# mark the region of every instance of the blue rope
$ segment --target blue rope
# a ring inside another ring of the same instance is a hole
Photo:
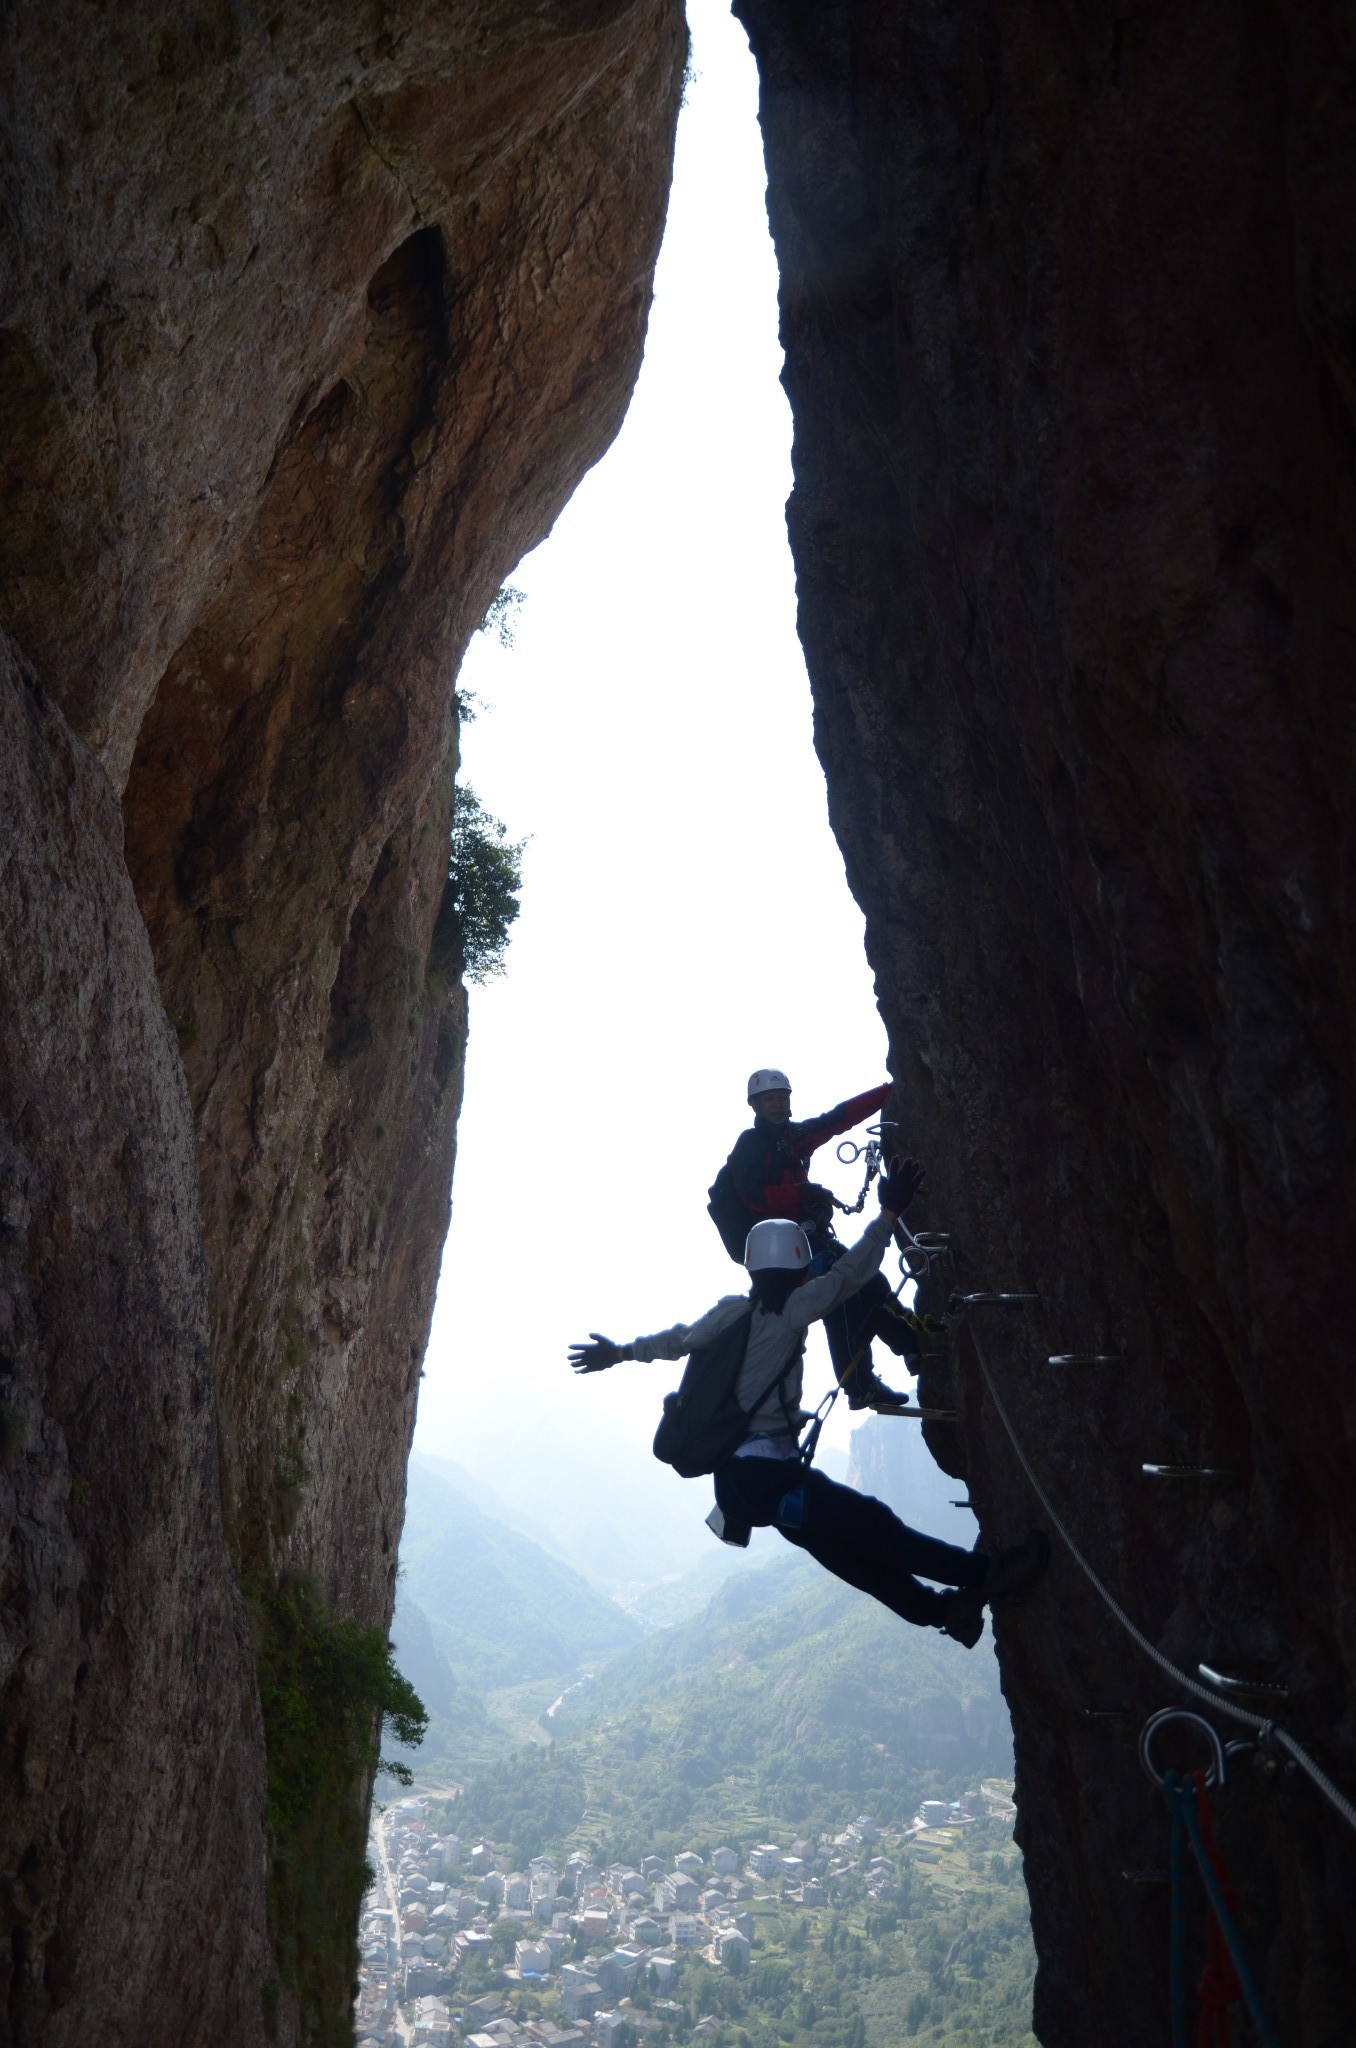
[[[1171,1817],[1170,1862],[1170,1933],[1171,1947],[1170,1984],[1172,2048],[1189,2048],[1185,1948],[1185,1834],[1177,1800],[1178,1782],[1176,1773],[1165,1773],[1164,1784]]]
[[[1261,2048],[1279,2048],[1279,2042],[1269,2023],[1249,1967],[1239,1934],[1228,1908],[1201,1834],[1193,1790],[1179,1783],[1174,1773],[1165,1773],[1164,1790],[1173,1817],[1175,1849],[1179,1820],[1184,1825],[1200,1876],[1235,1970],[1240,1988]],[[1176,2031],[1177,2017],[1174,2006],[1174,2048],[1178,2048]]]

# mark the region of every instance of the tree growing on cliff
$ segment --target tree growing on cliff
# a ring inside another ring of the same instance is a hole
[[[486,811],[470,785],[457,786],[450,845],[448,878],[435,930],[431,966],[454,969],[478,984],[503,971],[503,958],[511,925],[520,911],[521,859],[525,841],[510,842],[504,824]]]
[[[496,634],[503,649],[511,650],[515,643],[519,616],[526,597],[526,593],[507,581],[491,601],[477,628],[479,632]]]

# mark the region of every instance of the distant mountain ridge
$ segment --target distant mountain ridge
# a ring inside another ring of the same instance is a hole
[[[617,1652],[640,1639],[640,1625],[540,1544],[495,1519],[446,1476],[448,1468],[417,1457],[412,1460],[393,1635],[398,1646],[408,1640],[431,1682],[444,1691],[443,1665],[457,1687],[481,1692],[574,1672],[584,1658]],[[409,1610],[417,1608],[427,1624],[428,1641]]]
[[[525,1536],[552,1555],[569,1562],[569,1550],[544,1522],[504,1498],[469,1468],[457,1461],[416,1451],[411,1455],[410,1468],[411,1478],[417,1465],[446,1484],[483,1512],[489,1519]]]
[[[412,1462],[440,1474],[495,1519],[526,1534],[609,1593],[625,1598],[653,1583],[700,1567],[721,1550],[703,1524],[711,1503],[710,1484],[683,1482],[613,1423],[593,1416],[585,1433],[570,1429],[568,1456],[562,1456],[555,1410],[534,1411],[530,1429],[508,1400],[501,1411],[476,1423],[474,1473],[418,1450]],[[655,1380],[654,1411],[657,1421],[662,1393],[669,1380]]]

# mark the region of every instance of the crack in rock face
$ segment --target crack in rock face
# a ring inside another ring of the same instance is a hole
[[[0,1496],[8,1532],[0,1615],[5,1795],[0,1810],[0,2040],[158,2047],[346,2039],[368,1783],[347,1787],[318,1884],[299,1884],[277,1784],[292,1630],[388,1626],[415,1395],[446,1224],[468,1014],[456,963],[434,939],[446,881],[457,755],[454,677],[468,637],[513,564],[539,540],[620,425],[643,347],[686,48],[678,0],[564,0],[553,6],[332,7],[260,17],[224,4],[113,10],[78,4],[5,13],[3,312],[0,316],[0,817]]]
[[[863,911],[898,1083],[895,1115],[929,1171],[928,1224],[953,1231],[963,1287],[1036,1291],[1036,1308],[975,1310],[977,1330],[1033,1463],[1083,1549],[1149,1637],[1181,1666],[1286,1680],[1285,1724],[1349,1790],[1356,1782],[1351,1465],[1353,995],[1349,912],[1355,603],[1351,469],[1356,319],[1356,67],[1340,10],[1194,0],[1170,12],[1057,11],[1003,0],[957,9],[738,1],[756,51],[795,445],[789,523],[831,815]],[[1139,1726],[1173,1691],[1119,1630],[1066,1554],[1037,1596],[994,1623],[1017,1743],[1020,1824],[1039,1960],[1035,2024],[1043,2043],[1146,2047],[1167,2038],[1167,1895],[1120,1875],[1166,1863],[1167,1816],[1134,1756]],[[1310,1787],[1238,1767],[1219,1822],[1251,1957],[1279,2038],[1332,2048],[1349,2037],[1356,1842]],[[960,1429],[928,1431],[937,1458],[965,1482],[988,1544],[1016,1540],[1037,1511],[963,1333],[923,1397],[961,1408]],[[1231,1483],[1154,1481],[1150,1463],[1223,1468]],[[1048,1356],[1107,1353],[1120,1364],[1052,1370]]]

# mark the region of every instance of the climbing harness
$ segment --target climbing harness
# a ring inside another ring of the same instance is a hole
[[[1248,1963],[1236,1919],[1237,1896],[1214,1838],[1210,1794],[1225,1789],[1228,1752],[1210,1722],[1188,1709],[1168,1708],[1151,1715],[1140,1735],[1139,1754],[1144,1770],[1164,1794],[1172,1823],[1169,1855],[1172,2048],[1188,2048],[1185,1934],[1185,1848],[1190,1847],[1207,1897],[1207,1962],[1197,1985],[1201,2008],[1196,2048],[1229,2048],[1228,2007],[1243,1999],[1261,2048],[1278,2048]],[[1156,1767],[1153,1752],[1156,1735],[1173,1724],[1187,1724],[1205,1736],[1211,1750],[1211,1765],[1185,1776]]]

